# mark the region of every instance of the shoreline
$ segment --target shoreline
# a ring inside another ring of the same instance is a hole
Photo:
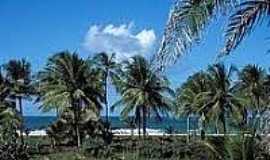
[[[196,132],[184,133],[175,133],[169,134],[159,129],[152,129],[146,128],[147,136],[195,136],[200,136],[200,133]],[[134,129],[132,132],[132,129],[124,128],[122,129],[113,129],[112,131],[113,135],[118,136],[139,136],[138,131],[138,129]],[[33,130],[29,132],[28,136],[34,137],[39,136],[44,137],[42,136],[47,136],[46,130]],[[241,135],[238,133],[232,133],[222,134],[210,133],[206,133],[205,136],[219,137],[228,136],[236,136]],[[270,136],[270,134],[259,134],[262,136]],[[141,128],[141,136],[142,134],[143,130]],[[27,136],[24,131],[23,135],[26,136]],[[248,135],[252,136],[250,134],[246,134],[244,135]],[[16,132],[20,135],[19,131]]]

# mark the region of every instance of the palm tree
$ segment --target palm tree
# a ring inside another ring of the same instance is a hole
[[[109,54],[103,52],[98,54],[93,58],[94,63],[95,62],[98,67],[98,68],[102,69],[104,75],[104,79],[105,85],[104,84],[105,92],[105,99],[106,117],[106,121],[108,125],[109,123],[109,113],[108,92],[108,88],[109,78],[113,76],[114,76],[115,72],[114,72],[117,66],[117,64],[115,60],[115,55],[114,53],[109,55]]]
[[[226,1],[222,0],[189,0],[185,1],[177,0],[171,9],[169,17],[165,29],[161,43],[160,48],[157,54],[157,59],[159,63],[160,67],[162,67],[173,60],[174,61],[179,57],[183,56],[186,53],[191,49],[194,43],[199,43],[205,29],[206,29],[208,24],[214,19],[219,19],[220,15],[227,15],[235,9],[236,9],[230,17],[229,19],[229,23],[225,32],[225,46],[222,50],[220,55],[226,55],[230,54],[255,27],[260,22],[270,16],[270,0],[245,0],[240,2],[236,0],[230,0]]]
[[[197,114],[197,112],[200,107],[201,104],[202,106],[202,102],[198,101],[200,100],[198,96],[202,93],[205,92],[207,92],[209,87],[208,76],[205,72],[201,71],[201,72],[196,73],[188,78],[186,82],[179,88],[177,90],[176,95],[177,107],[176,114],[180,115],[184,115]]]
[[[247,0],[247,1],[240,2],[242,3],[237,7],[237,9],[234,14],[232,14],[229,20],[229,22],[226,33],[226,42],[224,50],[224,54],[228,54],[238,46],[242,41],[254,28],[257,24],[262,24],[258,22],[260,22],[270,16],[270,1],[268,0]]]
[[[23,111],[22,100],[25,99],[29,98],[33,94],[33,90],[31,82],[32,81],[31,76],[31,64],[24,59],[20,59],[22,60],[10,60],[6,65],[5,63],[4,67],[6,74],[7,80],[9,81],[10,85],[10,93],[12,97],[18,101],[19,109],[19,111],[21,118],[20,134],[21,140],[22,145],[24,145],[24,141],[23,132],[24,128],[23,127]]]
[[[216,132],[218,132],[218,123],[221,122],[223,126],[223,130],[225,134],[227,132],[226,121],[226,117],[230,115],[231,115],[238,119],[242,118],[243,110],[242,104],[239,98],[234,95],[234,87],[232,86],[231,79],[232,74],[234,69],[231,67],[227,70],[223,64],[216,64],[214,65],[209,67],[207,71],[209,80],[209,85],[208,91],[204,92],[201,93],[200,97],[201,97],[204,104],[199,110],[199,112],[203,112],[208,120],[212,119],[216,122],[215,123]]]
[[[194,43],[199,42],[204,31],[208,24],[216,17],[216,18],[225,13],[225,14],[230,12],[237,2],[237,0],[230,0],[226,1],[222,0],[189,0],[185,1],[177,0],[173,5],[169,15],[168,22],[167,22],[161,43],[160,48],[157,55],[157,59],[161,62],[161,66],[165,65],[173,60],[174,61],[179,57],[183,56],[187,52],[189,51]]]
[[[266,73],[264,69],[256,65],[248,65],[243,68],[239,74],[239,81],[237,85],[237,87],[241,95],[246,99],[248,103],[246,104],[250,107],[254,107],[255,111],[255,115],[257,118],[261,114],[264,109],[263,107],[265,107],[264,103],[266,102],[266,88],[265,83],[266,77]]]
[[[192,114],[196,115],[199,114],[202,118],[204,114],[198,112],[199,108],[204,104],[200,97],[201,93],[207,92],[209,87],[208,76],[205,72],[201,71],[201,72],[196,73],[188,78],[188,79],[181,87],[177,89],[176,96],[176,105],[177,103],[176,114],[180,116],[184,115],[188,117]],[[188,131],[190,127],[188,122],[187,129],[188,127]],[[203,123],[203,128],[201,129],[204,129],[204,120]]]
[[[39,73],[39,88],[40,100],[42,103],[41,107],[44,108],[55,106],[64,110],[69,110],[73,112],[74,116],[74,130],[76,134],[78,148],[81,146],[80,123],[78,123],[81,117],[81,113],[82,109],[87,108],[93,111],[94,113],[99,114],[104,100],[104,90],[102,86],[102,73],[96,70],[88,61],[84,60],[77,55],[77,53],[71,53],[67,51],[56,53],[56,54],[49,59],[47,64],[44,70]]]
[[[168,81],[163,76],[159,75],[151,70],[151,66],[147,60],[141,56],[137,55],[126,61],[123,64],[122,72],[119,75],[115,84],[117,89],[121,95],[121,99],[112,106],[112,110],[113,109],[118,106],[122,106],[124,107],[121,112],[121,116],[124,118],[128,117],[130,113],[134,112],[136,120],[139,125],[139,134],[140,132],[140,124],[142,120],[143,126],[143,131],[144,137],[146,134],[147,116],[151,113],[155,114],[156,117],[161,118],[161,115],[167,114],[167,111],[171,110],[173,106],[173,102],[170,98],[171,95],[173,95],[173,91],[169,87]]]
[[[5,143],[10,136],[10,138],[14,136],[15,136],[17,126],[19,126],[19,120],[18,115],[16,110],[16,106],[15,102],[11,99],[10,98],[10,92],[9,83],[5,77],[3,76],[1,72],[0,73],[0,130],[1,132],[0,137],[0,141],[3,142],[4,141]]]

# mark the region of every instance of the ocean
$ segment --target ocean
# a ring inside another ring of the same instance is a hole
[[[182,133],[185,133],[187,129],[187,118],[181,118],[177,119],[173,118],[166,118],[168,117],[164,118],[160,121],[153,118],[149,119],[147,123],[147,128],[154,129],[164,130],[165,131],[171,128],[175,131]],[[38,130],[45,129],[56,120],[56,117],[50,116],[26,116],[24,120],[24,124],[25,128],[32,130]],[[110,117],[110,119],[111,125],[113,129],[128,128],[127,124],[126,123],[122,121],[120,117]],[[197,119],[195,118],[191,118],[190,121],[190,129],[193,130],[197,129],[198,127]],[[105,116],[101,118],[105,119]]]

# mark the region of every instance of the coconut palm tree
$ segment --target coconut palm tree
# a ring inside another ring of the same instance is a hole
[[[23,111],[22,100],[25,99],[29,99],[32,94],[34,93],[31,82],[32,81],[31,76],[31,64],[24,59],[20,59],[22,60],[11,60],[6,64],[4,64],[5,74],[6,72],[6,77],[9,82],[10,86],[10,91],[11,97],[17,100],[19,106],[16,108],[19,108],[19,111],[21,118],[20,134],[21,140],[22,145],[24,145],[23,131],[24,130],[23,125]]]
[[[205,92],[207,92],[209,87],[208,76],[205,72],[201,71],[201,72],[196,73],[188,78],[186,82],[179,88],[178,88],[176,93],[177,109],[177,113],[176,114],[180,115],[184,115],[197,114],[198,109],[201,107],[202,103],[199,98],[198,96],[202,93]]]
[[[209,67],[207,71],[209,80],[209,86],[208,91],[204,92],[202,92],[200,96],[202,101],[204,102],[204,104],[198,111],[204,113],[206,118],[209,120],[214,120],[215,122],[216,132],[218,132],[218,127],[219,122],[221,122],[223,126],[223,130],[225,134],[227,132],[226,121],[226,117],[230,115],[235,116],[233,117],[239,120],[242,118],[243,110],[242,104],[239,98],[235,96],[234,91],[234,87],[232,86],[231,77],[234,69],[231,66],[228,70],[223,64],[216,64],[214,65]]]
[[[109,78],[113,76],[114,76],[115,72],[115,68],[116,69],[118,65],[115,60],[115,54],[108,54],[103,52],[98,54],[93,58],[93,60],[96,64],[98,68],[102,69],[104,75],[104,79],[105,97],[104,95],[105,99],[106,117],[106,121],[108,125],[109,123],[109,113],[108,92],[108,88]]]
[[[265,81],[266,79],[266,73],[264,69],[256,65],[246,65],[239,73],[239,82],[237,83],[237,87],[240,93],[247,101],[247,107],[253,107],[248,109],[250,109],[254,111],[256,117],[259,117],[260,115],[264,110],[265,105],[267,96],[266,89]]]
[[[169,87],[168,81],[163,76],[159,75],[151,70],[151,66],[147,60],[141,56],[137,55],[138,56],[134,56],[129,60],[125,61],[123,64],[122,72],[118,74],[117,83],[116,87],[121,95],[121,99],[112,106],[112,110],[113,109],[118,106],[122,106],[124,107],[121,112],[121,116],[124,118],[128,117],[131,112],[135,113],[135,117],[139,126],[139,132],[140,130],[140,123],[142,120],[143,126],[143,134],[146,135],[147,115],[153,113],[156,117],[161,118],[161,116],[167,113],[167,111],[171,110],[173,106],[173,103],[170,97],[173,95],[173,91]]]
[[[198,113],[199,108],[204,105],[204,103],[200,97],[201,93],[207,92],[209,87],[208,76],[205,72],[201,71],[201,72],[196,73],[188,78],[186,82],[179,88],[177,89],[176,96],[176,102],[177,106],[176,110],[176,114],[180,116],[184,116],[183,115],[188,117],[192,114],[196,115],[200,114],[200,117],[203,118],[203,113]],[[202,132],[204,129],[204,121],[202,121]],[[190,126],[188,121],[187,125],[188,131],[190,127]],[[189,122],[189,117],[188,119]]]
[[[49,59],[45,69],[40,72],[38,77],[39,81],[39,88],[40,100],[42,104],[41,107],[44,108],[55,106],[64,110],[69,110],[73,112],[74,118],[74,130],[76,134],[77,142],[77,147],[81,146],[80,126],[79,119],[81,118],[81,114],[82,109],[87,108],[89,109],[98,115],[102,107],[102,104],[104,100],[104,91],[102,83],[102,73],[94,68],[90,63],[83,59],[79,57],[77,53],[71,53],[68,51],[64,51],[55,54]]]
[[[1,131],[0,137],[0,141],[3,142],[3,141],[6,142],[8,137],[12,136],[9,134],[13,134],[14,137],[16,133],[16,128],[18,127],[20,123],[19,122],[18,112],[16,110],[16,103],[11,99],[10,98],[10,92],[9,83],[5,77],[3,76],[1,72],[0,73],[0,133]]]

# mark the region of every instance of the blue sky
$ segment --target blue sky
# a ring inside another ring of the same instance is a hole
[[[25,58],[32,63],[33,71],[36,72],[44,66],[47,58],[57,51],[65,50],[78,51],[82,57],[86,57],[104,48],[114,51],[127,52],[128,56],[134,54],[136,50],[147,57],[150,57],[154,52],[162,35],[172,0],[75,0],[71,1],[61,0],[48,0],[44,1],[30,0],[0,0],[0,62],[1,64],[13,58]],[[227,18],[222,18],[211,23],[204,33],[204,37],[202,43],[194,45],[190,54],[183,57],[174,65],[170,66],[166,72],[174,87],[178,86],[191,74],[199,70],[204,69],[210,64],[214,62],[215,57],[222,47],[224,40],[224,27],[227,23]],[[270,42],[266,40],[269,29],[266,25],[262,25],[255,30],[251,36],[249,36],[233,54],[224,58],[224,62],[228,65],[233,64],[242,68],[245,64],[251,63],[258,64],[269,69],[269,55],[265,54],[270,47]],[[25,115],[40,115],[37,105],[34,105],[29,102],[25,104]],[[117,95],[111,88],[110,103],[113,103],[117,99]],[[123,59],[124,52],[118,56]],[[130,42],[127,46],[126,42]],[[94,27],[96,32],[93,32]]]

